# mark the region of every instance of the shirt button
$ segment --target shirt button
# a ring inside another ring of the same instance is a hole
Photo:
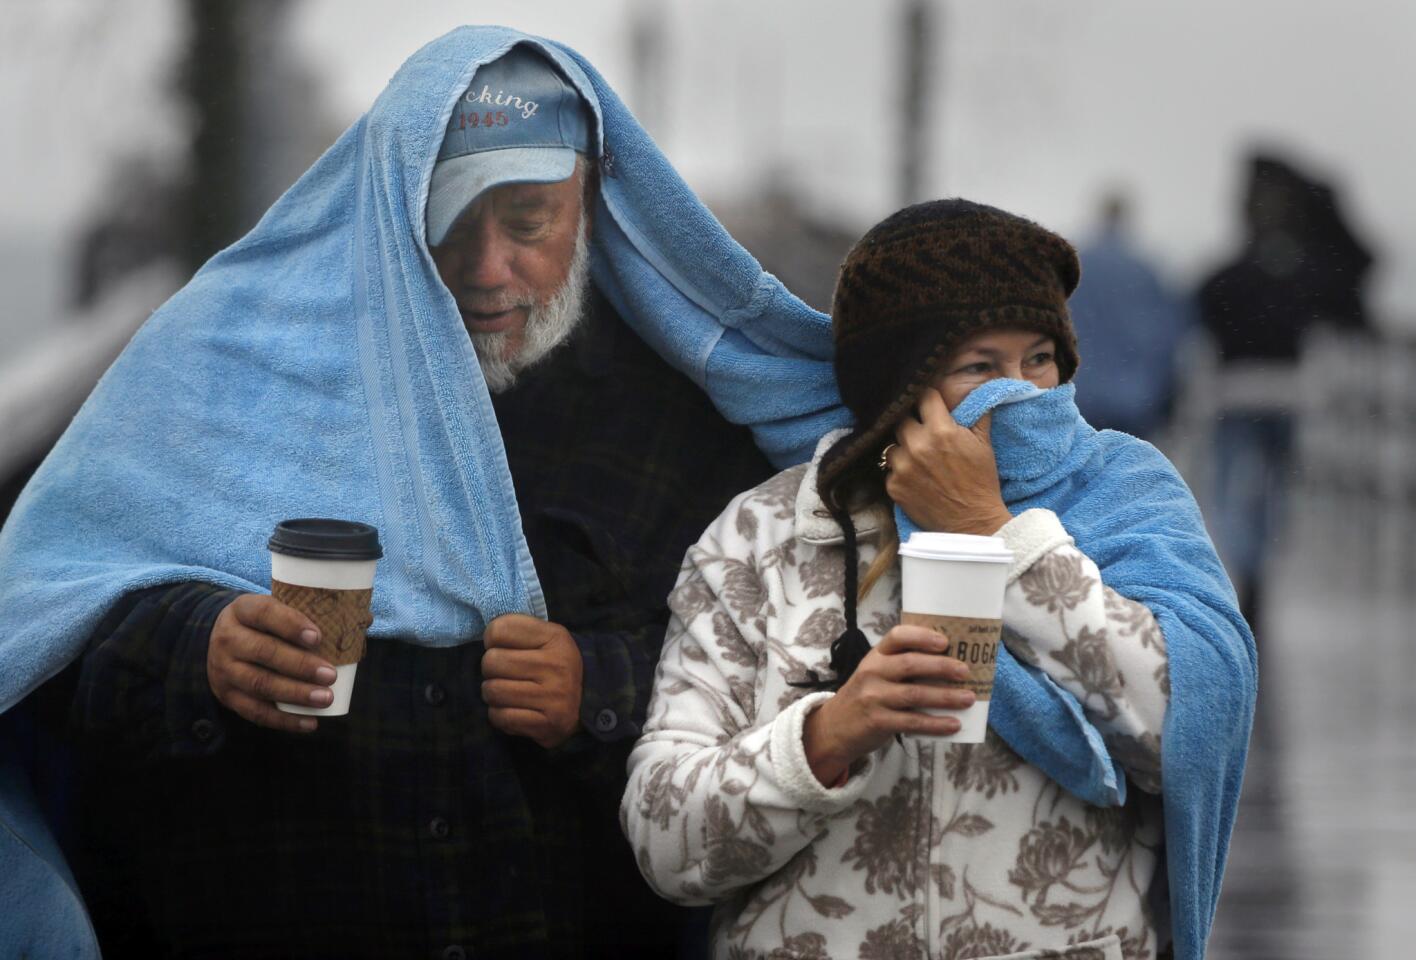
[[[611,709],[606,708],[601,710],[596,714],[595,721],[596,728],[599,732],[606,733],[611,731],[617,726],[618,720],[617,714]]]
[[[443,704],[446,698],[446,690],[438,684],[434,683],[428,683],[424,688],[423,693],[423,697],[426,703],[433,706],[439,706]]]
[[[467,951],[459,945],[450,945],[443,950],[442,954],[443,960],[467,960]]]
[[[431,836],[436,839],[443,839],[447,838],[450,832],[450,825],[446,819],[441,817],[433,817],[429,822],[428,829]]]
[[[200,742],[205,743],[210,741],[215,734],[215,725],[210,719],[203,718],[195,721],[191,727],[191,734]]]

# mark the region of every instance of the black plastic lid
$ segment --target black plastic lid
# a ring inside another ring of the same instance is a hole
[[[383,556],[376,528],[364,523],[334,519],[316,518],[283,520],[276,527],[268,542],[268,548],[273,552],[296,557],[327,560],[362,561],[378,559]]]

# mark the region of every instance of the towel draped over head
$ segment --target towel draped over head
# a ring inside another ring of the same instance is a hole
[[[819,435],[848,421],[834,383],[829,319],[794,297],[722,229],[592,66],[564,46],[500,27],[465,27],[428,44],[405,63],[374,104],[241,240],[212,259],[146,323],[103,379],[19,500],[0,538],[0,712],[76,657],[104,613],[126,592],[191,579],[252,592],[270,584],[265,541],[278,520],[322,515],[367,522],[378,528],[386,551],[377,571],[372,634],[434,647],[475,639],[489,620],[509,612],[545,613],[495,417],[470,340],[425,247],[425,207],[432,170],[452,108],[480,66],[525,43],[548,57],[583,96],[593,115],[601,174],[591,255],[592,278],[629,325],[667,361],[703,388],[727,420],[750,426],[760,447],[779,467],[808,459]]]

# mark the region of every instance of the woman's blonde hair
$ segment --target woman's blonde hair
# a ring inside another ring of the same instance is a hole
[[[877,553],[863,577],[857,596],[858,603],[863,601],[870,591],[879,580],[893,565],[897,559],[899,548],[899,537],[892,510],[886,510],[884,522],[877,533]]]

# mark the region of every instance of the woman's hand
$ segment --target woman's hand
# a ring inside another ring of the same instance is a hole
[[[975,693],[962,687],[946,688],[930,682],[968,680],[969,668],[961,661],[947,654],[949,638],[925,627],[896,625],[864,659],[841,689],[806,718],[803,734],[803,745],[809,765],[822,785],[834,785],[856,760],[888,742],[897,733],[940,735],[957,733],[961,722],[953,716],[938,717],[919,712],[920,708],[964,709],[975,703]]]
[[[971,429],[960,426],[953,418],[940,393],[935,388],[924,389],[919,404],[920,422],[908,417],[896,430],[896,445],[887,452],[886,493],[925,531],[993,535],[1012,518],[1004,503],[989,433],[992,413],[986,415]]]

